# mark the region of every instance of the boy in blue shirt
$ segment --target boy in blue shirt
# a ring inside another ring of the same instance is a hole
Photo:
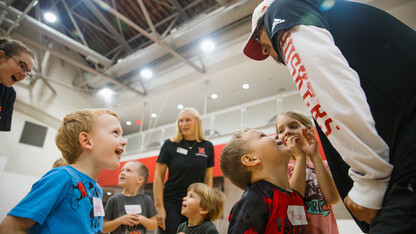
[[[119,167],[120,157],[124,150],[126,143],[122,136],[122,131],[118,115],[114,112],[106,109],[87,109],[74,112],[66,115],[57,133],[55,141],[58,148],[69,165],[52,169],[33,185],[28,195],[15,207],[9,213],[0,225],[0,233],[96,233],[102,230],[104,211],[102,204],[102,189],[96,182],[98,175],[102,169],[115,169]]]

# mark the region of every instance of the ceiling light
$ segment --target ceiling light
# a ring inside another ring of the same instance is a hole
[[[218,95],[214,93],[213,94],[212,93],[210,97],[212,98],[210,99],[217,99],[218,97]]]
[[[113,194],[111,192],[107,192],[107,195],[110,196]]]
[[[243,89],[247,89],[251,86],[248,84],[243,84],[242,88],[243,86]]]
[[[176,107],[181,110],[182,108],[183,110],[184,106],[180,104]]]
[[[215,46],[215,44],[210,40],[204,40],[201,44],[201,46],[202,50],[206,52],[210,52],[214,50]]]
[[[100,95],[104,97],[108,97],[112,96],[114,92],[110,89],[108,88],[104,88],[102,89],[97,93]]]
[[[45,20],[51,23],[52,23],[56,22],[57,18],[55,14],[51,12],[46,12],[44,15]]]
[[[144,69],[140,71],[142,72],[140,73],[143,78],[151,78],[152,76],[152,71],[148,69]]]
[[[157,116],[157,114],[156,113],[152,113],[151,116],[152,118],[156,118]]]
[[[126,125],[130,126],[132,124],[131,121],[126,121]]]

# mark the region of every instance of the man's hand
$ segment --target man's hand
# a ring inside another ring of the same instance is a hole
[[[358,220],[363,221],[369,224],[370,224],[377,215],[379,211],[379,210],[367,208],[361,206],[357,204],[353,201],[351,199],[348,195],[344,200],[344,203],[346,206],[350,211]]]

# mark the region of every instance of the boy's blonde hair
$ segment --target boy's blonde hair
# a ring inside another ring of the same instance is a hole
[[[148,181],[149,176],[149,172],[147,167],[142,163],[137,161],[130,161],[128,162],[134,163],[138,165],[138,169],[137,172],[139,176],[143,176],[144,178],[144,182],[142,186],[141,187],[141,188],[145,187]]]
[[[303,114],[299,112],[288,111],[280,115],[276,118],[276,122],[275,127],[276,127],[276,131],[278,134],[278,130],[277,128],[278,124],[278,120],[280,116],[284,116],[286,115],[298,121],[307,128],[307,130],[314,128],[314,126],[310,118],[309,118]]]
[[[120,120],[119,116],[115,112],[108,109],[85,109],[67,114],[64,118],[59,128],[55,138],[56,145],[61,152],[63,157],[70,164],[75,163],[82,152],[82,149],[79,140],[79,133],[85,132],[89,134],[93,134],[93,128],[99,116],[106,114],[111,115],[115,117]]]
[[[215,188],[211,188],[211,187],[203,183],[192,183],[188,188],[188,192],[192,190],[194,192],[200,196],[201,200],[200,204],[201,208],[209,212],[204,216],[204,220],[210,221],[214,221],[221,218],[223,211],[224,199],[225,201],[225,196],[223,192]]]
[[[176,143],[180,142],[183,138],[183,135],[180,130],[179,123],[179,116],[183,113],[188,112],[192,114],[196,123],[195,130],[195,137],[197,142],[207,141],[207,140],[204,135],[202,125],[202,120],[199,113],[196,109],[192,108],[188,107],[190,108],[185,108],[181,110],[178,114],[176,122],[176,135],[172,138],[171,139],[172,142],[176,142]]]
[[[58,159],[53,163],[53,168],[64,166],[68,165],[67,161],[62,157]]]
[[[247,186],[251,184],[252,172],[247,169],[247,168],[241,161],[241,157],[253,151],[248,145],[247,141],[242,139],[242,134],[246,132],[251,129],[245,129],[233,135],[230,141],[223,149],[220,159],[220,166],[223,173],[225,177],[229,178],[233,184],[242,189],[245,190]]]

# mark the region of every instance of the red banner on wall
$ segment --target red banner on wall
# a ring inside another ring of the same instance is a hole
[[[120,163],[120,168],[114,170],[110,170],[104,169],[99,175],[97,180],[100,186],[114,186],[118,185],[118,177],[121,171],[121,169],[127,161]],[[156,163],[158,155],[154,155],[156,156],[152,156],[135,160],[142,163],[148,168],[149,172],[149,178],[148,183],[152,183],[154,179],[154,175]],[[215,165],[213,169],[213,177],[224,176],[220,168],[220,158],[222,150],[226,143],[223,144],[215,145],[214,148],[214,161]],[[315,135],[319,143],[319,153],[325,161],[325,156],[321,145],[319,137],[315,130]]]

